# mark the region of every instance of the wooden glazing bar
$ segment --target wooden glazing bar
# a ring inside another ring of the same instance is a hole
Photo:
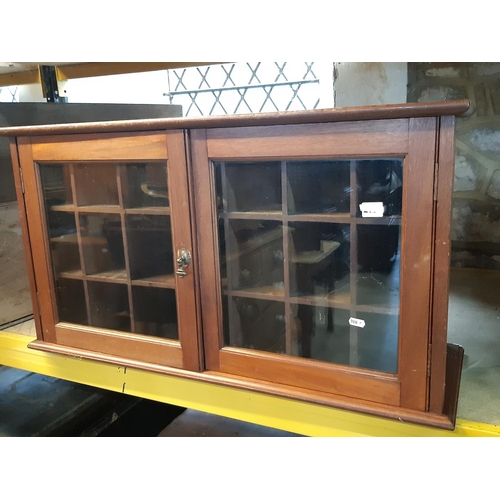
[[[132,288],[129,255],[128,239],[125,212],[120,213],[120,218],[122,229],[122,237],[123,241],[125,265],[127,280],[127,288],[129,305],[130,319],[130,327],[132,332],[136,331],[134,306]],[[118,195],[120,209],[124,209],[123,190],[123,186],[122,184],[126,176],[126,166],[117,164],[116,167],[116,176]]]
[[[142,207],[140,208],[124,208],[123,211],[125,214],[136,215],[170,215],[170,207]]]
[[[356,312],[355,306],[357,302],[357,288],[358,266],[358,249],[357,226],[353,220],[350,225],[350,316],[355,318]],[[357,191],[356,161],[351,159],[350,164],[350,212],[351,218],[355,219],[357,212],[357,204],[358,200]],[[349,361],[352,366],[357,366],[358,362],[358,332],[357,327],[349,326]]]
[[[233,290],[233,277],[232,268],[233,264],[232,259],[232,251],[230,243],[230,226],[228,218],[224,216],[225,241],[224,241],[226,252],[226,283],[228,295],[228,327],[230,339],[230,342],[241,346],[243,339],[241,338],[242,332],[239,330],[234,303],[230,294]],[[226,174],[225,162],[221,162],[220,166],[221,184],[222,192],[223,214],[228,214],[229,210],[228,203],[228,186]]]
[[[286,354],[295,355],[297,346],[296,331],[292,327],[293,322],[291,306],[289,299],[290,295],[290,250],[289,246],[290,240],[290,236],[288,222],[285,217],[282,224],[283,234],[283,265],[284,281],[285,325]],[[288,213],[288,188],[287,165],[285,161],[281,161],[281,184],[282,206],[282,213],[286,216]]]
[[[81,232],[81,228],[79,215],[76,211],[74,214],[76,227],[77,239],[78,248],[79,252],[81,269],[83,276],[86,276],[86,270],[85,263],[82,240]],[[72,162],[69,166],[70,170],[70,179],[73,203],[76,209],[77,205],[78,207],[77,193],[75,181],[74,165]],[[83,283],[85,299],[88,325],[91,325],[92,323],[90,299],[87,281],[84,278]]]
[[[263,212],[255,211],[250,211],[248,212],[236,212],[222,213],[221,216],[228,219],[245,219],[268,220],[275,220],[279,221],[284,219],[283,214],[279,211],[261,211]]]

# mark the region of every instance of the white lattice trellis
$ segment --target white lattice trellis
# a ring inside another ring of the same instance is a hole
[[[286,62],[257,63],[245,62],[188,68],[168,71],[170,104],[182,104],[184,116],[202,116],[312,109],[319,107],[320,101],[320,81],[315,72],[313,61],[296,63]]]
[[[0,87],[0,102],[18,102],[18,87],[16,86],[11,86],[7,87]]]

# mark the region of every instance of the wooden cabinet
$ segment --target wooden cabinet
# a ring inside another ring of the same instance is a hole
[[[0,133],[13,136],[12,151],[38,327],[38,338],[31,347],[166,373],[418,423],[453,428],[463,350],[446,342],[450,212],[453,171],[454,115],[467,112],[469,102],[446,103],[412,104],[262,115],[140,121],[2,129]]]

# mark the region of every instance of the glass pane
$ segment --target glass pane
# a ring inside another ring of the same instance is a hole
[[[120,216],[111,214],[84,214],[79,216],[80,220],[82,249],[84,258],[85,268],[86,275],[105,274],[111,277],[126,279],[127,275],[125,267],[125,260],[123,240],[123,231]]]
[[[399,305],[400,279],[400,226],[396,225],[359,225],[357,229],[358,246],[357,244],[356,303],[360,305],[370,305],[398,309]]]
[[[281,212],[282,208],[281,175],[281,162],[257,162],[253,163],[237,162],[229,163],[216,163],[216,170],[221,171],[215,175],[221,178],[221,192],[217,194],[224,202],[225,212]]]
[[[288,214],[323,213],[349,214],[350,208],[350,161],[302,161],[300,162],[287,162],[288,193]]]
[[[59,212],[49,210],[47,214],[49,235],[53,269],[56,274],[66,272],[81,271],[81,266],[75,218],[74,213]]]
[[[68,165],[56,165],[46,164],[41,166],[42,191],[46,205],[49,208],[60,205],[73,205],[73,200],[71,186],[71,182],[70,169]]]
[[[76,193],[76,197],[78,206],[119,206],[119,199],[117,181],[117,172],[116,165],[112,163],[79,163],[74,165],[74,172]]]
[[[361,216],[360,204],[365,202],[382,204],[384,208],[383,216],[401,216],[402,210],[403,159],[371,159],[369,160],[358,160],[356,163],[356,169],[358,200],[357,215]]]
[[[350,365],[350,341],[349,310],[301,304],[293,304],[291,308],[293,322],[292,340],[293,344],[292,350],[297,356],[346,365]]]
[[[177,340],[179,339],[178,331],[175,290],[138,286],[132,286],[135,318],[135,332],[141,334]]]
[[[59,320],[74,323],[175,340],[179,340],[174,260],[168,191],[167,166],[165,162],[131,163],[80,163],[39,165],[55,285]]]
[[[242,347],[392,373],[396,372],[398,364],[401,232],[403,159],[397,158],[357,159],[332,159],[301,161],[280,161],[264,163],[215,163],[215,185],[217,198],[219,249],[223,304],[223,331],[225,345]],[[249,193],[257,185],[257,192]]]
[[[167,171],[166,164],[162,163],[144,163],[146,164],[127,165],[122,180],[124,207],[129,208],[154,207],[169,207],[169,199],[167,183]]]
[[[390,373],[396,373],[398,361],[398,330],[399,314],[378,314],[358,311],[354,313],[357,319],[362,319],[364,323],[363,327],[352,327],[351,336],[351,344],[354,344],[352,350],[350,364],[364,368],[382,371]]]
[[[127,236],[131,278],[134,280],[139,279],[152,278],[159,279],[173,277],[174,269],[174,264],[171,227],[170,222],[170,217],[157,215],[126,215]]]
[[[128,332],[131,332],[131,321],[127,287],[126,285],[104,282],[89,281],[87,284],[88,288],[90,307],[90,315],[91,319],[90,324],[93,326]]]
[[[251,290],[255,292],[273,295],[283,295],[284,278],[283,261],[283,231],[282,224],[276,221],[240,220],[228,220],[227,225],[227,234],[225,238],[223,250],[224,268],[228,270],[225,282],[229,290]]]
[[[225,340],[226,345],[242,347],[264,351],[284,354],[286,350],[285,311],[283,303],[270,300],[260,300],[238,297],[233,297],[225,300],[229,300],[225,309],[227,315],[224,319],[229,326]]]
[[[350,299],[350,279],[349,275],[350,265],[350,226],[342,224],[298,222],[289,224],[290,243],[289,248],[290,278],[290,295],[295,297],[300,296],[319,297],[325,299],[345,302],[348,306]]]
[[[87,311],[83,281],[72,279],[60,279],[56,281],[56,292],[58,307],[59,321],[83,324],[88,324]]]

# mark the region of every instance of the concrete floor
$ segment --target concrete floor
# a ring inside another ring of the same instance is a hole
[[[112,422],[113,416],[127,408],[138,399],[92,387],[0,365],[0,437],[14,436],[19,437],[48,436],[77,436],[89,428],[93,428],[95,432],[99,431],[99,425],[104,427]],[[101,420],[108,414],[108,423]]]
[[[467,269],[453,269],[451,273],[448,341],[464,346],[465,356],[461,382],[458,411],[458,418],[493,424],[500,425],[500,272],[494,271]]]

